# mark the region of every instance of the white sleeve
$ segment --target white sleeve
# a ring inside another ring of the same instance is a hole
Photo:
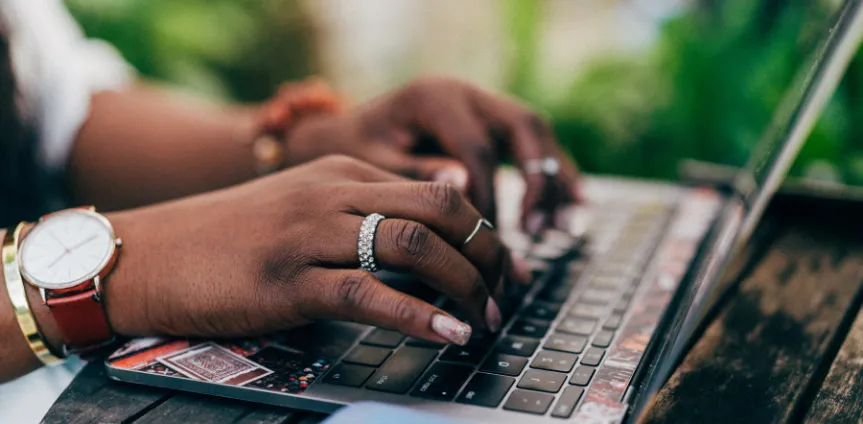
[[[65,167],[73,143],[80,128],[88,116],[91,95],[100,91],[116,89],[129,84],[133,80],[134,72],[122,59],[115,49],[106,43],[85,38],[80,28],[70,15],[60,0],[3,0],[0,4],[0,9],[7,23],[15,73],[25,117],[33,123],[38,133],[41,159],[48,168],[57,169]]]

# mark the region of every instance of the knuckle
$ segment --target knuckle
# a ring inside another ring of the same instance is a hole
[[[370,276],[350,275],[341,280],[335,287],[335,296],[337,307],[343,308],[350,313],[362,309],[371,302],[374,296],[375,285]]]
[[[535,112],[531,111],[525,111],[523,118],[524,123],[530,130],[536,134],[543,136],[547,135],[551,133],[551,129],[550,125],[547,120]]]
[[[414,307],[413,303],[408,297],[403,297],[392,302],[392,316],[395,320],[395,324],[399,329],[409,328],[416,320],[419,313],[418,309]]]
[[[394,230],[394,243],[400,254],[408,257],[415,258],[422,256],[429,242],[431,235],[431,231],[423,225],[412,221],[401,221]]]
[[[450,184],[440,183],[426,183],[421,198],[425,199],[437,213],[446,216],[454,216],[463,208],[463,200],[461,195],[457,189]]]

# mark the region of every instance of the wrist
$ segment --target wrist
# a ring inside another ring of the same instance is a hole
[[[107,216],[117,235],[123,239],[122,251],[112,272],[105,280],[102,289],[103,305],[111,328],[116,335],[129,337],[154,335],[157,331],[152,324],[151,317],[160,312],[148,310],[159,302],[151,301],[152,293],[159,293],[152,287],[158,282],[148,277],[146,262],[147,248],[145,244],[146,237],[141,236],[147,233],[129,216],[132,212],[113,213]]]

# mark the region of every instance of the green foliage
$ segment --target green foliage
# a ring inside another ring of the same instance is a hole
[[[207,96],[245,100],[256,100],[266,98],[280,82],[306,76],[313,71],[311,30],[310,25],[295,1],[280,0],[68,0],[67,5],[88,35],[110,41],[143,76],[168,82]]]
[[[809,2],[729,0],[721,2],[698,2],[688,10],[664,23],[657,44],[641,56],[601,57],[569,87],[568,101],[556,104],[544,104],[543,99],[531,98],[531,102],[550,109],[558,135],[583,168],[589,171],[674,179],[679,159],[690,158],[736,166],[744,165],[769,123],[774,111],[803,64],[807,63],[825,30],[835,7],[823,2]],[[857,136],[862,131],[863,114],[863,83],[854,87],[858,95],[850,95],[848,81],[863,75],[863,68],[855,62],[843,84],[810,137],[791,172],[803,174],[829,164],[846,182],[863,182],[863,161]],[[518,90],[525,83],[516,78],[511,85]]]

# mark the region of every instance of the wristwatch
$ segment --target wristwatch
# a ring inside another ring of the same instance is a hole
[[[39,289],[44,303],[50,310],[64,339],[63,355],[85,353],[110,344],[114,338],[102,302],[102,284],[116,263],[122,242],[116,235],[109,221],[91,207],[66,210],[43,216],[22,241],[19,260],[22,276],[27,283]]]

